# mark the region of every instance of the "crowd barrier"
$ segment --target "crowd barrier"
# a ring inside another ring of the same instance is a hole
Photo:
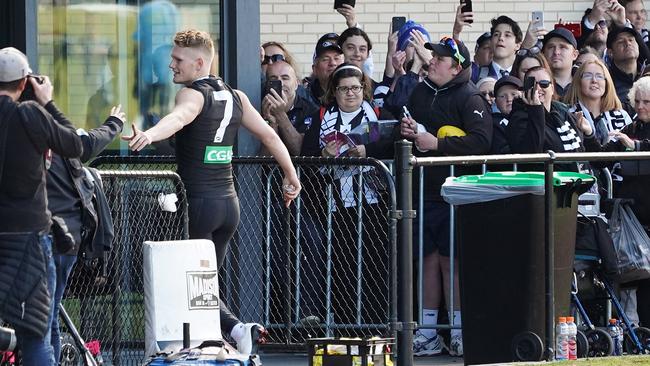
[[[394,182],[385,164],[373,159],[344,159],[294,158],[304,191],[288,210],[282,203],[282,175],[272,158],[234,158],[233,163],[234,180],[240,201],[240,225],[231,243],[220,277],[221,297],[243,322],[259,322],[269,329],[271,345],[304,350],[304,340],[310,337],[352,337],[391,336],[391,324],[395,319],[395,220],[390,214],[395,208]],[[144,321],[141,244],[146,240],[175,240],[188,238],[187,199],[179,177],[168,169],[175,169],[173,157],[100,157],[90,165],[99,169],[114,219],[116,237],[104,263],[90,263],[80,260],[74,269],[64,304],[86,340],[100,340],[105,358],[115,365],[140,365],[144,357]],[[173,194],[177,195],[173,213],[164,201]]]

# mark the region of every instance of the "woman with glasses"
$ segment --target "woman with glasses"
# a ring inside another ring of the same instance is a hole
[[[558,152],[569,152],[584,151],[582,133],[576,128],[574,116],[570,113],[567,105],[557,101],[551,70],[539,65],[528,70],[524,76],[524,89],[522,98],[516,99],[513,103],[508,125],[506,131],[506,136],[512,153],[539,153],[551,150]],[[559,170],[566,170],[577,171],[578,167],[574,164],[569,164]],[[527,89],[526,77],[532,77],[535,82]]]
[[[578,68],[573,77],[572,84],[573,86],[566,98],[567,103],[571,106],[570,112],[582,112],[577,115],[580,120],[584,118],[594,132],[596,138],[601,145],[606,143],[611,139],[610,134],[621,129],[632,122],[631,116],[622,108],[621,103],[617,96],[612,79],[606,66],[599,60],[592,60],[584,63]]]
[[[388,269],[383,264],[388,263],[388,243],[385,216],[386,205],[385,190],[382,186],[382,181],[370,166],[342,166],[320,168],[322,197],[327,197],[325,183],[332,185],[332,200],[322,207],[330,207],[333,220],[331,240],[332,250],[332,291],[334,322],[341,324],[357,323],[357,272],[358,268],[357,255],[363,257],[362,275],[363,323],[380,324],[388,319],[387,287]],[[313,117],[313,121],[304,138],[302,156],[338,157],[336,156],[388,158],[392,156],[392,140],[353,145],[345,137],[359,124],[379,120],[379,112],[371,103],[372,97],[369,80],[358,66],[344,62],[333,71],[323,101],[324,106]],[[361,253],[356,251],[360,238],[362,245]]]
[[[515,60],[513,64],[511,74],[523,81],[524,74],[533,67],[540,66],[546,69],[550,69],[548,62],[539,47],[535,46],[528,49],[524,49],[524,48],[517,50]]]

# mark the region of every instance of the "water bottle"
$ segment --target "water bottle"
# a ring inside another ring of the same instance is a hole
[[[577,326],[574,321],[574,317],[567,317],[568,339],[568,356],[567,354],[569,360],[577,360]]]
[[[559,317],[558,322],[556,326],[556,340],[555,349],[556,347],[555,356],[556,360],[568,360],[568,349],[567,345],[568,337],[568,328],[565,317]]]
[[[608,331],[613,341],[614,346],[614,350],[613,355],[622,355],[622,333],[617,323],[617,319],[609,319]]]

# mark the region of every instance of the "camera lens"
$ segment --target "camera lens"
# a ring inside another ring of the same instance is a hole
[[[5,351],[13,351],[16,346],[16,339],[14,330],[9,328],[0,327],[0,352]]]

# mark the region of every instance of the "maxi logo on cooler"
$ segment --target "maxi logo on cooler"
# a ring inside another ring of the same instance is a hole
[[[209,164],[228,164],[231,162],[233,153],[232,150],[232,146],[206,146],[204,158],[204,163]]]
[[[218,309],[219,307],[218,280],[217,271],[213,270],[211,271],[190,271],[186,272],[188,300],[188,306],[189,310],[204,309]]]

